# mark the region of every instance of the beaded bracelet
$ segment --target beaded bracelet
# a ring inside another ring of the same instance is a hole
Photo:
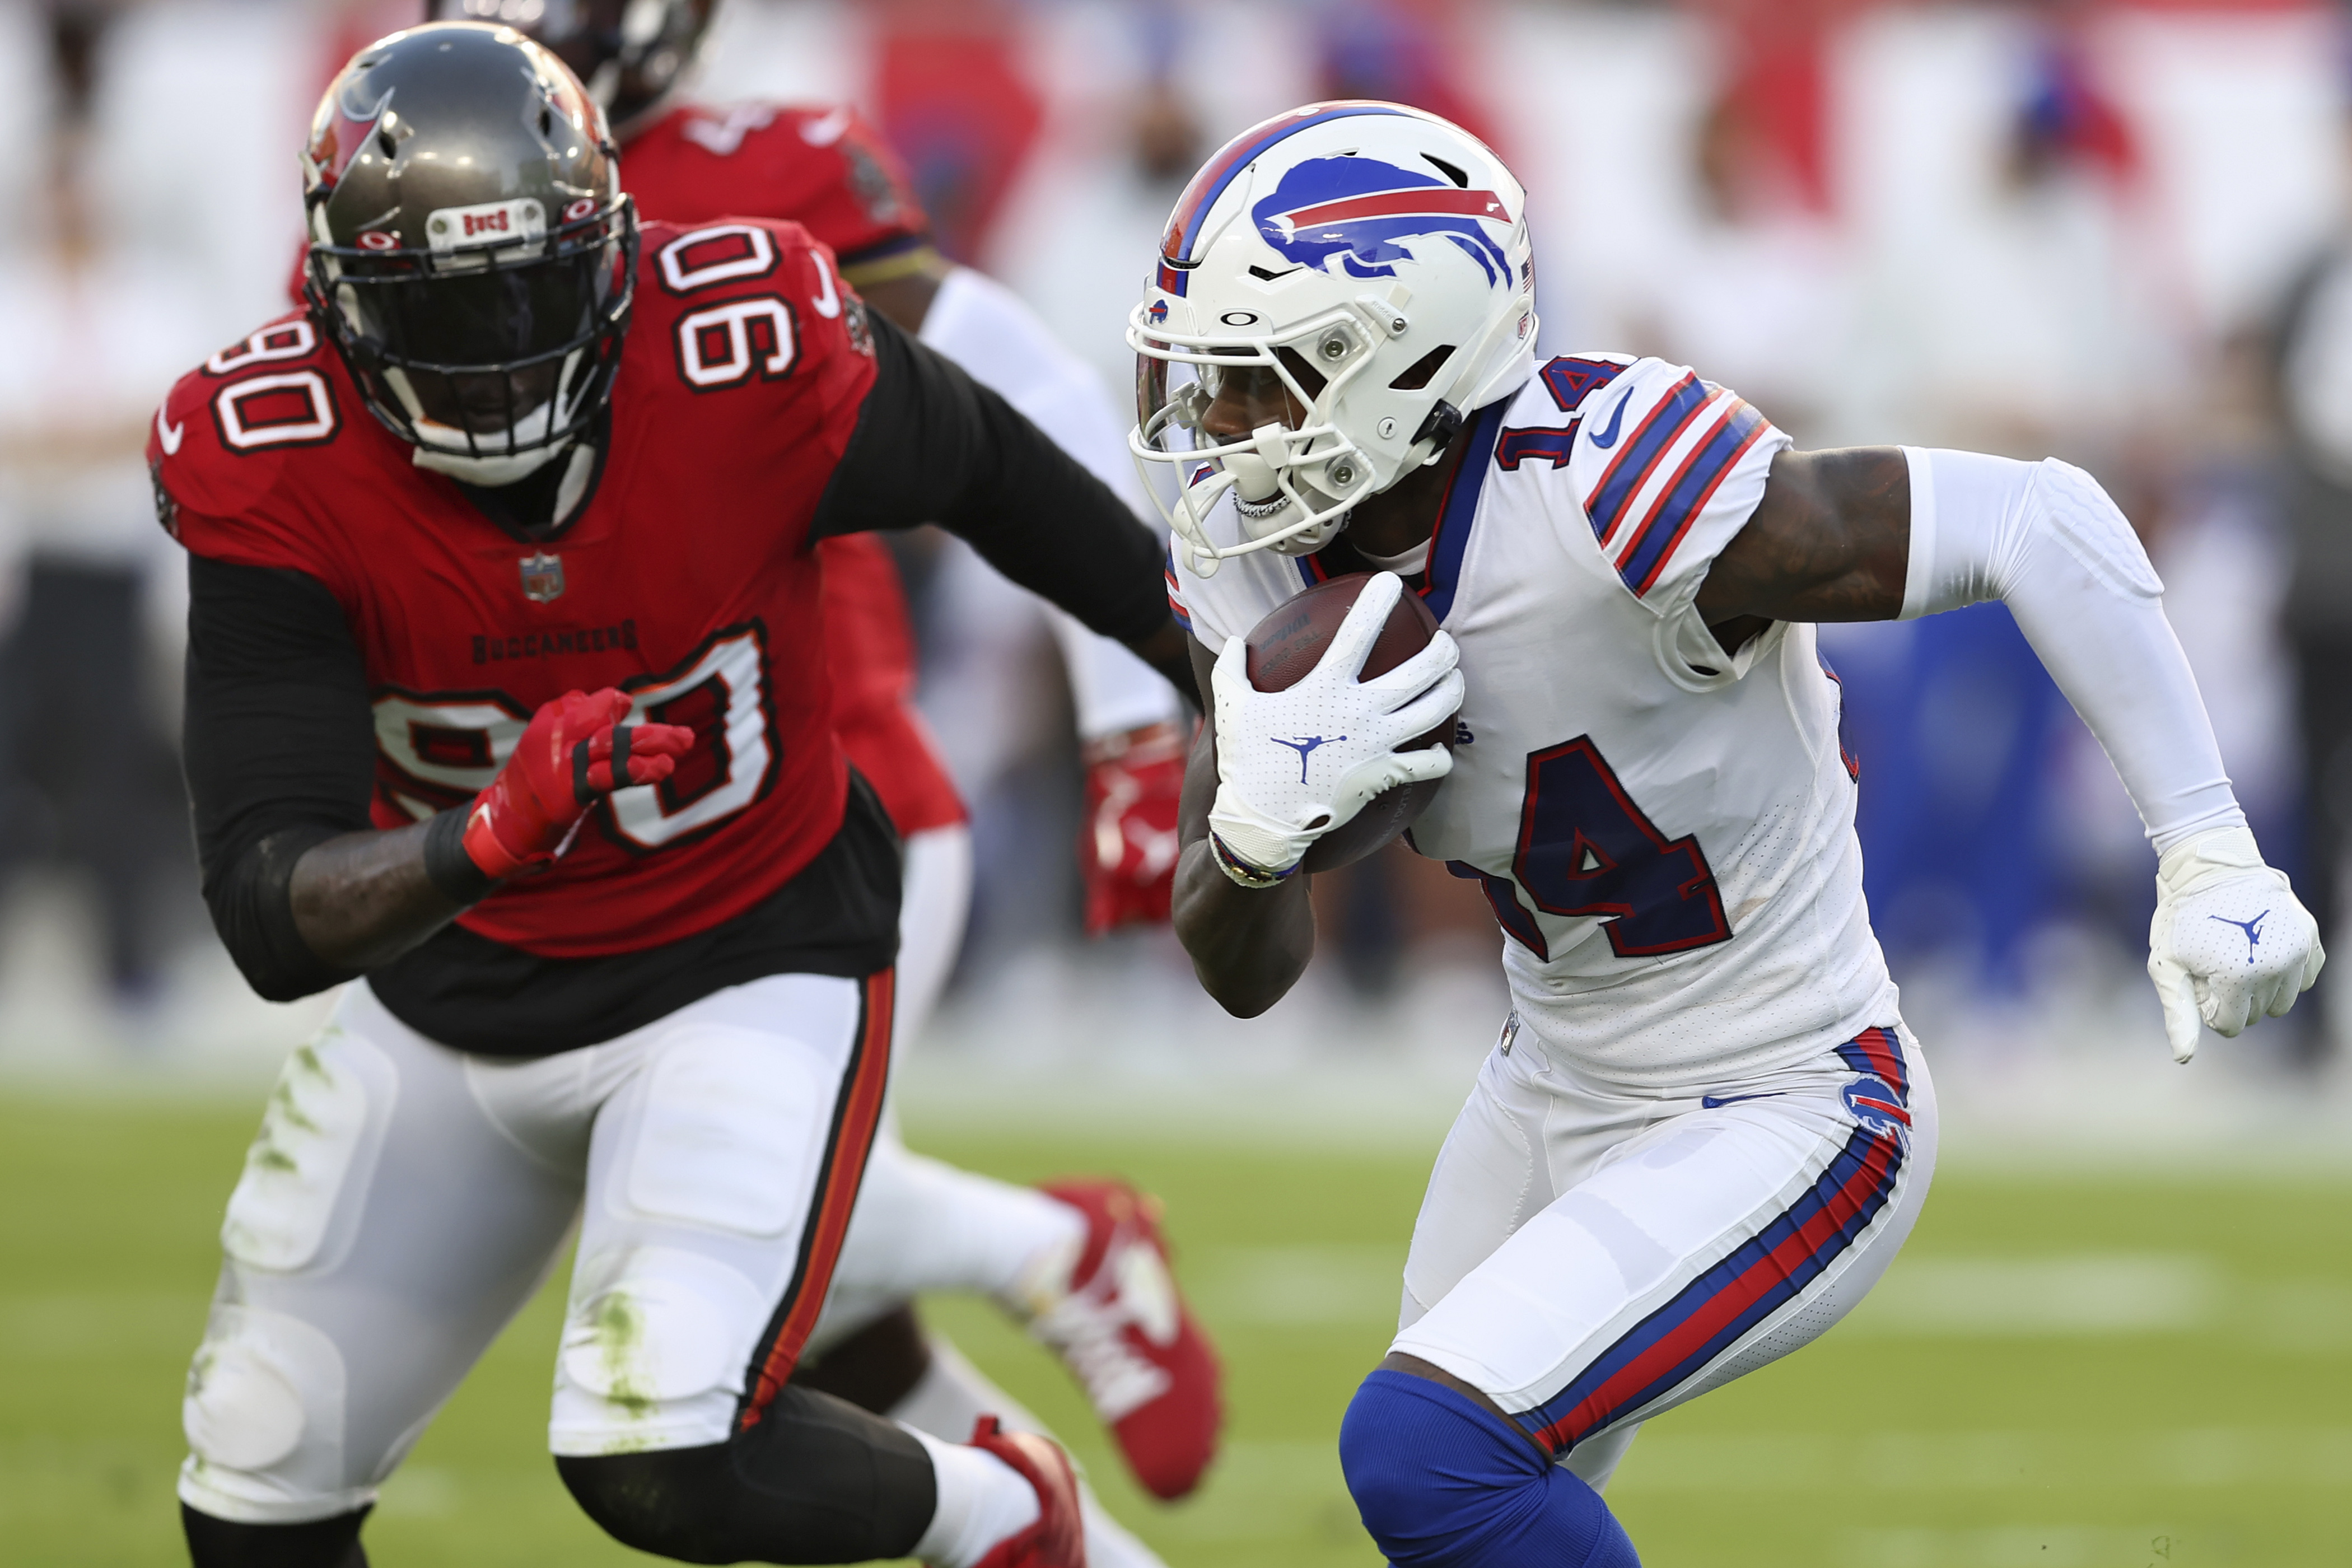
[[[1244,861],[1234,856],[1213,831],[1209,835],[1213,860],[1225,876],[1238,886],[1253,890],[1263,890],[1278,885],[1296,873],[1298,865],[1281,871],[1265,870]]]

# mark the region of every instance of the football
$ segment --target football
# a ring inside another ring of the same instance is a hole
[[[1262,691],[1286,690],[1316,667],[1370,577],[1366,574],[1339,576],[1306,589],[1264,617],[1245,637],[1246,671],[1254,687]],[[1354,817],[1318,839],[1304,857],[1303,868],[1310,873],[1333,870],[1367,857],[1403,834],[1429,805],[1442,780],[1393,786],[1368,803]],[[1437,621],[1419,596],[1408,591],[1399,599],[1367,655],[1360,674],[1371,678],[1392,669],[1428,645],[1438,629]],[[1411,746],[1452,745],[1454,720],[1451,715]]]

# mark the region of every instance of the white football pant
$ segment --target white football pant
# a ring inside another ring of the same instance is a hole
[[[204,1513],[244,1523],[293,1523],[347,1513],[368,1502],[468,1369],[545,1278],[579,1218],[578,1255],[556,1367],[549,1439],[558,1456],[704,1446],[725,1441],[742,1399],[761,1397],[762,1374],[785,1374],[814,1324],[879,1111],[887,1071],[888,973],[866,981],[782,974],[725,989],[616,1040],[542,1058],[505,1061],[467,1055],[429,1041],[392,1016],[362,981],[346,988],[320,1037],[289,1058],[226,1212],[222,1279],[183,1409],[189,1445],[179,1496]]]
[[[1084,1226],[1075,1210],[1028,1188],[977,1175],[908,1151],[900,1136],[894,1094],[887,1107],[833,1284],[809,1349],[816,1356],[924,1291],[974,1291],[1009,1301],[1024,1274],[1040,1259],[1083,1241]],[[970,907],[972,858],[969,828],[958,825],[915,834],[906,841],[893,1053],[928,1022],[961,949]],[[931,1366],[917,1387],[887,1415],[948,1442],[965,1440],[980,1415],[996,1415],[1008,1429],[1053,1434],[941,1338],[933,1336]],[[1159,1559],[1106,1512],[1082,1480],[1087,1552],[1091,1568],[1162,1568]]]
[[[828,1300],[809,1350],[814,1357],[925,1291],[974,1291],[1011,1301],[1024,1272],[1041,1258],[1083,1242],[1084,1221],[1076,1210],[1030,1188],[982,1177],[909,1152],[903,1143],[894,1106],[887,1110]],[[960,825],[915,834],[906,841],[893,1051],[902,1059],[906,1043],[925,1026],[953,966],[968,920],[972,873],[970,830]]]
[[[1406,1263],[1401,1331],[1391,1349],[1431,1363],[1486,1393],[1589,1484],[1604,1487],[1643,1421],[1802,1346],[1842,1319],[1883,1275],[1915,1224],[1932,1175],[1938,1131],[1933,1089],[1915,1043],[1899,1026],[1871,1031],[1805,1065],[1675,1098],[1639,1097],[1602,1087],[1549,1058],[1531,1029],[1491,1053],[1436,1162]]]

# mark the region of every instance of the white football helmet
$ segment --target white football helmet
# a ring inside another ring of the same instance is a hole
[[[1316,103],[1266,121],[1234,139],[1197,173],[1173,210],[1152,284],[1129,320],[1128,342],[1138,353],[1138,425],[1129,440],[1145,483],[1199,574],[1210,574],[1222,558],[1265,548],[1297,555],[1318,550],[1343,526],[1350,508],[1443,453],[1468,414],[1517,389],[1534,372],[1533,270],[1522,187],[1494,153],[1457,126],[1424,111],[1372,100]],[[1245,542],[1218,548],[1206,526],[1217,506],[1234,505]],[[1217,431],[1204,421],[1223,395]]]

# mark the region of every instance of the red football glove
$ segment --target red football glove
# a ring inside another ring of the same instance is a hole
[[[666,780],[695,741],[692,729],[667,724],[621,725],[633,708],[630,697],[609,688],[591,695],[574,690],[541,706],[533,716],[508,763],[469,809],[462,847],[483,873],[494,879],[551,863],[563,850],[589,809],[613,790]]]
[[[1161,721],[1092,743],[1087,748],[1087,827],[1081,836],[1080,857],[1087,889],[1086,925],[1089,934],[1100,934],[1126,923],[1160,923],[1170,919],[1173,876],[1179,850],[1178,815],[1186,762],[1186,733],[1175,723]]]

